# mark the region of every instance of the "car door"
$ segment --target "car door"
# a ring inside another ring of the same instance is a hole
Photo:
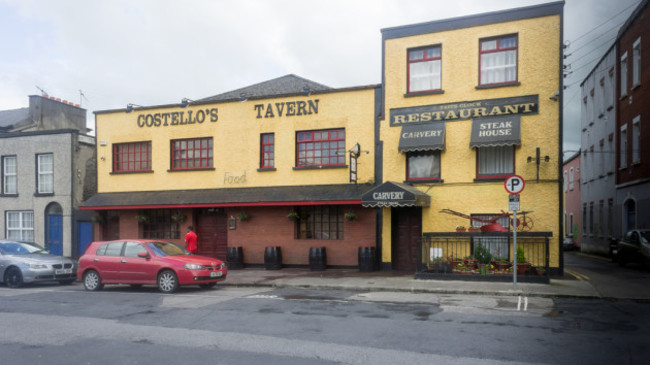
[[[154,263],[151,256],[141,242],[126,241],[123,254],[120,264],[120,279],[122,283],[139,284],[152,284],[156,282],[156,272],[157,268]],[[139,257],[143,252],[148,257]]]
[[[93,265],[97,270],[104,283],[114,283],[119,282],[119,273],[121,269],[120,266],[122,251],[124,245],[124,241],[113,241],[99,247],[93,260]]]

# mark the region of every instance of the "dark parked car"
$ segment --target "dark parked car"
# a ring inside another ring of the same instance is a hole
[[[616,258],[620,265],[623,266],[629,262],[635,262],[643,264],[650,265],[650,230],[645,229],[643,230],[632,230],[626,233],[618,242],[616,249]]]
[[[75,261],[69,258],[53,255],[42,247],[34,243],[9,240],[0,240],[0,282],[4,282],[9,288],[17,288],[29,283],[49,281],[57,281],[61,284],[72,284],[76,279],[77,265]]]
[[[217,282],[225,280],[227,275],[226,265],[220,260],[214,258],[194,255],[173,243],[155,240],[129,239],[125,240],[92,242],[79,260],[78,278],[82,280],[85,288],[91,291],[100,290],[106,284],[157,285],[160,291],[164,293],[171,293],[176,291],[180,285],[198,285],[202,288],[212,288]]]

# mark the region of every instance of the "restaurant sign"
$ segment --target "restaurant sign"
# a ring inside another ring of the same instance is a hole
[[[409,124],[420,124],[443,121],[448,121],[474,119],[488,117],[515,115],[537,114],[539,111],[539,95],[524,96],[459,102],[390,109],[390,127],[402,126]]]

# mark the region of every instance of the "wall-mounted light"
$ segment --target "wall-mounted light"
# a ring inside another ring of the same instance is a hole
[[[551,158],[547,155],[542,158],[540,155],[540,149],[538,146],[536,149],[536,153],[535,157],[529,156],[527,158],[527,163],[534,162],[536,163],[537,175],[537,182],[539,182],[539,169],[540,163],[543,159],[544,162],[549,162]]]
[[[187,106],[193,102],[195,101],[187,98],[183,98],[180,106],[183,108],[187,107]]]
[[[126,108],[126,112],[129,113],[133,111],[135,107],[142,107],[141,105],[133,104],[134,103],[129,103]]]
[[[360,144],[358,143],[356,143],[350,150],[349,152],[356,157],[359,157],[361,151],[360,148]]]

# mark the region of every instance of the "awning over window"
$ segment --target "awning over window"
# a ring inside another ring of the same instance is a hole
[[[470,148],[479,147],[491,147],[517,145],[521,144],[521,116],[503,116],[501,117],[491,117],[478,119],[474,119],[473,122],[470,144]]]
[[[428,123],[430,124],[408,125],[401,126],[402,128],[398,150],[401,152],[428,151],[437,150],[443,150],[445,146],[445,123]]]
[[[370,190],[362,195],[362,206],[367,207],[402,207],[425,206],[430,206],[430,196],[414,187],[404,184],[393,182],[387,182],[375,188]]]

